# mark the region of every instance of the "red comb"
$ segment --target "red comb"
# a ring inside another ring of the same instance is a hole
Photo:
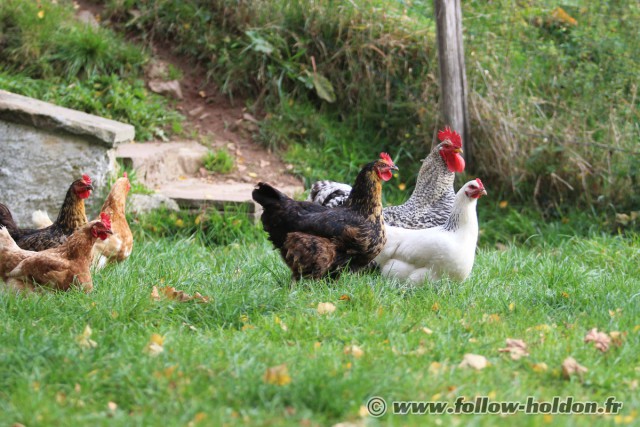
[[[394,164],[389,154],[388,154],[384,152],[380,153],[380,158],[385,162],[390,165],[392,165]]]
[[[83,173],[82,178],[85,184],[90,185],[92,184],[92,181],[88,174],[84,174]]]
[[[438,138],[441,142],[447,140],[449,140],[455,147],[460,148],[462,147],[461,136],[455,131],[450,129],[447,125],[444,129],[438,132]]]
[[[111,229],[111,222],[109,214],[102,212],[100,215],[101,221],[105,226],[107,229]]]
[[[123,173],[123,177],[125,178],[128,178],[128,175],[126,171]]]
[[[481,178],[476,178],[476,182],[478,183],[481,188],[484,188],[484,186],[481,180],[479,179]]]

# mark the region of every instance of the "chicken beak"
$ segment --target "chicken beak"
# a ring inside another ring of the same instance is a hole
[[[460,153],[461,154],[463,153],[463,149],[461,148],[457,148],[453,151],[456,153]]]
[[[86,189],[93,191],[94,189],[94,187],[90,184],[89,183],[86,187]]]
[[[395,170],[398,171],[399,169],[395,164],[390,167],[391,170]]]
[[[486,190],[483,188],[480,193],[480,195],[482,195],[486,196],[488,194]]]
[[[111,235],[113,235],[113,231],[111,230],[105,230],[105,233]]]

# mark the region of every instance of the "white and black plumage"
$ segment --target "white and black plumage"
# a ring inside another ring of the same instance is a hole
[[[383,209],[383,214],[386,225],[410,229],[419,229],[435,227],[445,223],[451,212],[455,195],[453,188],[455,172],[463,172],[465,165],[464,160],[460,154],[462,145],[460,135],[454,131],[446,128],[438,133],[438,137],[441,143],[434,147],[421,166],[414,191],[410,197],[404,204],[396,206],[390,206]],[[329,207],[341,206],[350,194],[351,186],[331,181],[320,181],[313,184],[308,200]]]
[[[473,267],[479,230],[476,209],[478,199],[487,193],[479,178],[466,183],[456,194],[453,209],[445,224],[428,229],[414,230],[390,226],[386,226],[387,242],[382,251],[375,259],[383,275],[422,284],[425,279],[434,280],[447,276],[453,280],[462,281],[467,278]]]

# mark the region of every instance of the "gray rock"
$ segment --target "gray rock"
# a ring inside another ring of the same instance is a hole
[[[132,126],[65,108],[0,90],[0,144],[3,153],[0,157],[0,201],[9,207],[19,225],[29,226],[32,212],[39,209],[46,210],[55,219],[71,183],[85,173],[90,176],[96,189],[90,198],[85,202],[89,216],[94,216],[99,209],[108,191],[106,184],[110,175],[116,170],[115,157],[112,147],[120,142],[133,140],[135,132]]]
[[[133,126],[112,120],[88,114],[8,92],[0,89],[0,121],[24,124],[39,129],[82,136],[91,142],[96,142],[110,148],[120,143],[133,141],[135,134],[135,130]]]
[[[159,94],[166,95],[170,96],[176,99],[182,99],[183,96],[179,80],[164,81],[160,80],[152,80],[148,82],[149,88],[154,92]]]
[[[116,156],[135,169],[137,178],[143,185],[155,189],[160,185],[168,181],[179,180],[185,176],[197,174],[203,165],[202,159],[207,152],[207,148],[195,142],[160,143],[154,142],[141,144],[134,143],[118,145],[116,152]]]
[[[179,211],[180,209],[178,205],[175,201],[168,197],[158,193],[149,195],[137,194],[130,195],[127,202],[127,210],[132,213],[141,214],[147,213],[157,209],[164,208],[174,211]]]

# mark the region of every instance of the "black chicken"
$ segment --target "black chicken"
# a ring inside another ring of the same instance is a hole
[[[26,250],[41,251],[58,246],[64,243],[73,232],[87,223],[84,200],[89,197],[93,188],[90,177],[85,174],[82,178],[73,182],[67,192],[62,206],[56,221],[48,227],[40,229],[19,228],[15,222],[10,211],[5,205],[0,203],[0,226],[5,226],[19,247]]]
[[[398,169],[387,153],[381,153],[381,159],[368,164],[359,173],[349,197],[343,206],[331,208],[304,201],[295,201],[268,184],[260,182],[252,194],[253,199],[265,208],[261,218],[264,228],[275,247],[279,249],[284,260],[292,271],[294,279],[308,277],[317,279],[326,276],[337,278],[344,269],[356,271],[368,265],[382,249],[386,242],[381,200],[381,181],[388,181],[392,176],[392,170]]]

